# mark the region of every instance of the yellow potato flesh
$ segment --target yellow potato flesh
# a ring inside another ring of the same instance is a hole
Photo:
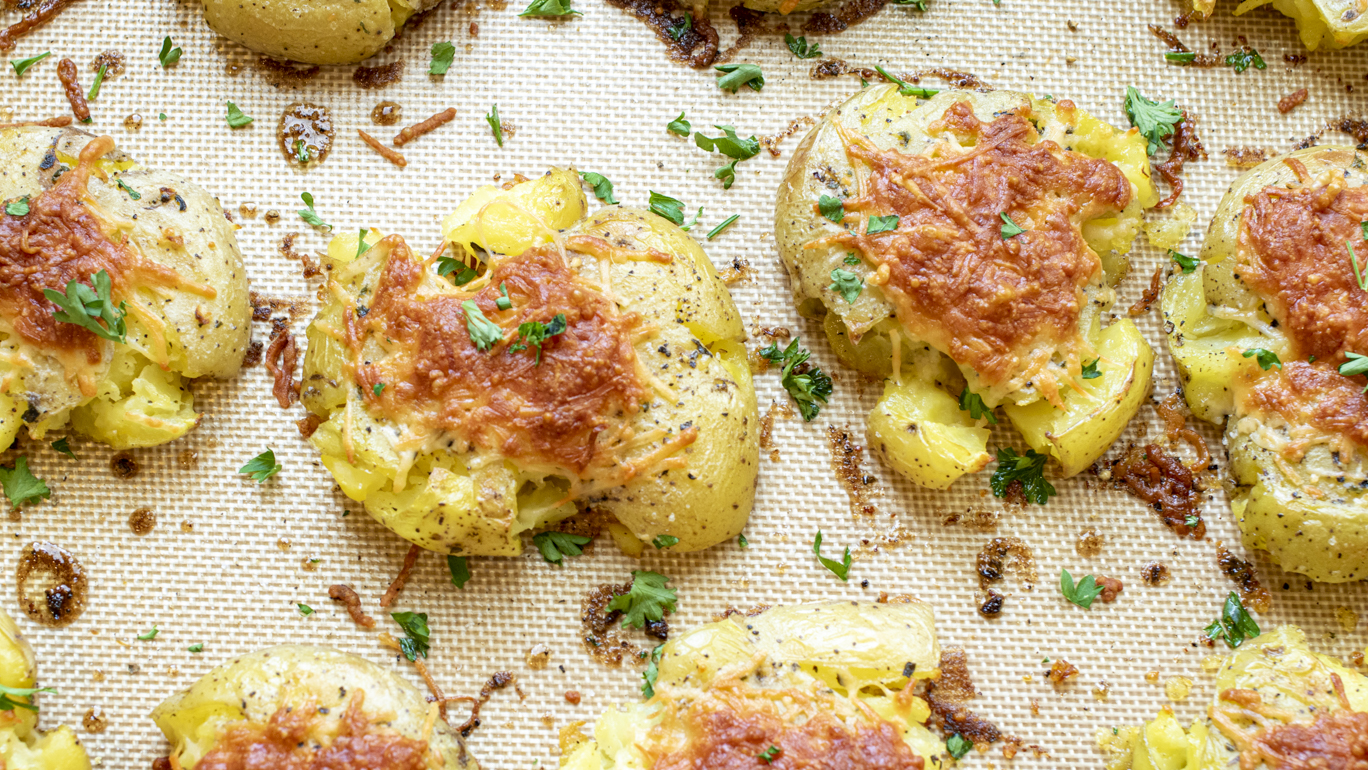
[[[992,459],[985,447],[991,431],[969,418],[968,412],[960,410],[958,401],[931,382],[908,376],[901,385],[893,381],[886,382],[883,396],[869,415],[867,434],[870,447],[893,468],[917,484],[934,489],[946,489],[961,476],[981,470]]]
[[[36,730],[39,713],[20,707],[0,712],[0,766],[8,770],[89,770],[91,764],[83,746],[72,730],[67,725],[45,733]],[[12,688],[32,688],[36,686],[36,667],[32,650],[11,617],[0,610],[0,684]],[[12,695],[11,700],[21,703],[30,703],[33,699]]]
[[[572,170],[555,168],[539,178],[514,185],[510,190],[495,185],[479,188],[444,219],[442,226],[443,236],[447,242],[473,254],[476,248],[514,257],[533,247],[551,242],[559,231],[569,228],[585,216],[587,204],[578,175]]]

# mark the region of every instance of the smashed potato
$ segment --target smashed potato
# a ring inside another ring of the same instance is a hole
[[[790,162],[776,202],[776,238],[800,312],[821,320],[837,357],[863,374],[888,378],[883,396],[869,417],[868,442],[894,468],[919,485],[942,489],[989,463],[987,427],[1000,405],[1032,448],[1054,458],[1066,478],[1087,468],[1113,443],[1149,392],[1154,353],[1128,318],[1102,325],[1146,209],[1159,200],[1150,178],[1146,140],[1135,130],[1119,131],[1063,99],[1057,102],[1012,92],[943,91],[928,100],[903,95],[896,85],[869,86],[832,112],[807,135]]]
[[[309,328],[302,401],[323,422],[310,438],[342,490],[393,532],[429,550],[459,554],[512,556],[522,551],[521,533],[544,528],[587,508],[607,514],[610,534],[631,555],[658,537],[676,538],[674,551],[700,550],[738,535],[752,509],[758,460],[758,417],[739,314],[706,254],[683,230],[650,212],[610,206],[588,217],[576,172],[555,168],[539,179],[479,190],[443,223],[445,257],[421,259],[397,236],[338,236],[328,249],[323,307]]]
[[[1368,15],[1363,7],[1355,0],[1242,0],[1234,10],[1234,15],[1241,15],[1267,5],[1295,20],[1302,43],[1311,51],[1323,46],[1334,49],[1350,46],[1368,37]],[[1203,16],[1211,16],[1217,0],[1193,0],[1193,8]]]
[[[44,733],[36,729],[39,711],[31,695],[17,694],[36,688],[36,663],[32,648],[19,632],[17,625],[9,615],[0,609],[0,685],[16,692],[4,695],[8,708],[0,708],[0,766],[9,770],[89,770],[91,764],[84,748],[72,729],[64,725],[55,730]]]
[[[255,0],[245,3],[238,0],[203,0],[205,21],[215,32],[252,50],[274,57],[308,64],[329,65],[351,64],[360,62],[378,53],[390,42],[409,19],[436,6],[442,0],[313,0],[303,3],[280,0]]]
[[[359,657],[327,647],[283,644],[244,655],[211,670],[191,687],[167,699],[152,712],[152,718],[170,743],[172,766],[190,770],[203,763],[205,767],[321,767],[350,770],[385,767],[397,770],[425,770],[436,767],[448,770],[478,770],[479,764],[468,754],[461,735],[438,716],[438,703],[428,703],[417,688],[391,671]]]
[[[932,713],[926,701],[912,692],[917,681],[938,677],[940,654],[931,607],[911,600],[906,603],[840,602],[772,608],[753,616],[734,615],[672,639],[660,648],[656,676],[646,675],[648,701],[604,712],[588,737],[573,729],[562,732],[562,770],[644,770],[648,768],[728,767],[761,762],[786,767],[866,767],[877,756],[881,767],[921,768],[942,766],[946,746],[924,725]]]
[[[188,382],[195,377],[230,377],[239,370],[249,341],[250,315],[246,276],[232,226],[216,200],[198,186],[174,174],[147,169],[114,148],[113,140],[73,130],[31,126],[0,129],[0,284],[6,289],[0,297],[0,448],[10,446],[23,426],[34,439],[66,427],[117,448],[153,446],[177,439],[199,424]],[[44,290],[70,297],[83,291],[89,293],[78,319],[56,304]],[[108,300],[96,299],[103,279]],[[111,321],[126,333],[119,340]]]
[[[1368,679],[1330,657],[1311,652],[1301,629],[1285,626],[1247,641],[1224,660],[1215,679],[1216,696],[1206,716],[1197,718],[1186,731],[1168,708],[1143,726],[1098,730],[1098,744],[1109,757],[1106,770],[1224,770],[1238,766],[1247,770],[1275,770],[1279,768],[1351,768],[1368,761]]]
[[[1368,574],[1368,397],[1363,393],[1368,377],[1353,373],[1352,361],[1368,352],[1368,294],[1359,283],[1368,255],[1361,222],[1368,218],[1368,155],[1346,147],[1321,146],[1268,161],[1238,178],[1220,203],[1201,252],[1201,263],[1190,273],[1175,272],[1164,290],[1163,305],[1170,345],[1191,409],[1200,418],[1226,428],[1225,441],[1233,481],[1232,508],[1248,547],[1267,550],[1283,568],[1326,582],[1358,581]]]

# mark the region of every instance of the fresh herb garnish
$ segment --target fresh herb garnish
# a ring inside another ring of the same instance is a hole
[[[1262,370],[1266,371],[1275,367],[1281,370],[1282,366],[1279,356],[1273,352],[1263,348],[1252,348],[1244,351],[1242,356],[1246,358],[1255,357]]]
[[[750,63],[716,65],[715,70],[724,74],[717,76],[717,86],[723,90],[736,93],[740,87],[744,85],[758,92],[762,89],[765,83],[761,67]]]
[[[579,11],[572,9],[569,0],[533,0],[519,16],[524,17],[561,17],[569,15],[582,15]]]
[[[1004,241],[1026,232],[1026,230],[1015,223],[1005,211],[999,214],[1002,222],[1000,229],[1000,236]]]
[[[1164,57],[1166,61],[1185,65],[1191,63],[1196,59],[1196,52],[1175,52],[1171,51],[1165,53]]]
[[[650,654],[647,665],[643,673],[643,681],[641,689],[644,698],[651,699],[654,695],[654,687],[657,682],[659,673],[658,667],[664,644],[656,646]]]
[[[498,146],[503,148],[503,131],[497,107],[497,102],[492,106],[492,111],[486,115],[486,121],[489,125]]]
[[[862,263],[862,260],[853,252],[848,252],[843,262],[848,265],[858,265]]]
[[[449,41],[443,41],[432,44],[430,51],[430,63],[428,74],[433,75],[445,75],[453,64],[456,49],[453,43]]]
[[[456,258],[443,255],[437,258],[437,271],[439,276],[446,277],[456,274],[452,279],[456,286],[463,286],[478,277],[478,271]]]
[[[1189,514],[1190,515],[1185,516],[1184,523],[1187,527],[1191,528],[1195,527],[1200,523],[1200,519],[1198,516]]]
[[[1251,66],[1259,70],[1266,70],[1266,63],[1259,53],[1255,50],[1246,46],[1239,49],[1225,57],[1224,64],[1232,68],[1238,73],[1244,72]]]
[[[786,32],[784,39],[787,46],[794,56],[801,60],[817,58],[823,55],[820,49],[819,44],[815,42],[809,45],[804,37],[795,38],[792,34]]]
[[[93,82],[92,86],[87,95],[87,100],[93,101],[97,99],[99,92],[107,71],[107,63],[101,63]]]
[[[818,402],[825,405],[833,389],[833,382],[820,368],[806,365],[811,353],[806,349],[800,348],[796,337],[787,347],[781,350],[775,342],[758,351],[760,355],[773,363],[783,365],[781,384],[798,405],[801,414],[808,423],[820,412],[821,407]]]
[[[936,89],[930,89],[910,84],[886,71],[882,66],[876,65],[875,70],[886,80],[899,86],[899,93],[904,96],[912,96],[924,98],[929,98],[934,96],[940,92]]]
[[[681,112],[679,116],[673,121],[667,124],[667,132],[685,137],[688,137],[692,131],[691,123],[685,119],[685,113]]]
[[[967,386],[962,390],[958,400],[960,410],[968,412],[971,418],[975,420],[986,418],[990,424],[998,424],[993,409],[986,405],[979,394],[971,392]]]
[[[1095,578],[1091,575],[1085,576],[1076,584],[1067,569],[1062,569],[1060,580],[1060,590],[1064,597],[1072,603],[1085,609],[1090,609],[1093,603],[1102,592],[1102,586],[1096,584]]]
[[[862,292],[864,285],[863,279],[855,273],[839,268],[831,272],[832,283],[827,289],[838,293],[845,299],[848,304],[853,304]]]
[[[972,741],[963,737],[960,733],[956,733],[946,740],[946,750],[952,757],[958,760],[962,758],[972,749],[974,745]]]
[[[684,16],[675,23],[670,26],[667,31],[673,41],[678,41],[693,28],[693,21],[691,13],[686,12]]]
[[[50,56],[52,52],[48,51],[36,56],[20,60],[11,60],[10,63],[17,77],[22,77],[27,70],[40,61]]]
[[[373,394],[378,397],[382,394],[385,388],[385,383],[376,383],[372,388]]]
[[[1368,355],[1364,355],[1351,352],[1346,352],[1347,361],[1338,367],[1338,372],[1344,376],[1354,376],[1362,374],[1368,374]],[[1364,393],[1368,394],[1368,386],[1365,386]]]
[[[318,215],[314,208],[314,199],[310,192],[305,191],[301,195],[301,199],[308,208],[302,210],[298,210],[297,213],[305,222],[315,227],[322,227],[332,231],[333,226],[323,221]]]
[[[173,42],[171,36],[165,36],[158,57],[162,67],[167,68],[178,63],[183,53],[181,47],[173,47]]]
[[[1360,289],[1364,291],[1368,291],[1368,281],[1365,280],[1365,272],[1361,269],[1351,242],[1347,240],[1346,245],[1348,249],[1356,281]],[[1368,239],[1368,222],[1362,223],[1365,239]]]
[[[5,211],[7,215],[18,217],[27,216],[31,209],[29,196],[25,196],[16,200],[6,203]]]
[[[715,138],[710,138],[699,132],[694,135],[695,143],[698,147],[709,152],[719,152],[729,157],[739,160],[749,159],[759,153],[760,147],[758,140],[754,135],[747,139],[742,139],[738,136],[734,127],[727,125],[714,125],[725,135]]]
[[[301,164],[308,164],[311,160],[311,154],[303,140],[296,139],[294,143],[294,151],[296,160]]]
[[[1183,274],[1192,274],[1201,263],[1200,259],[1184,255],[1171,248],[1168,252],[1170,259],[1179,266]]]
[[[1099,370],[1100,357],[1090,362],[1084,363],[1081,369],[1081,378],[1085,380],[1096,379],[1102,376]]]
[[[673,546],[679,543],[679,538],[671,535],[658,535],[652,541],[652,545],[658,550],[662,550]]]
[[[766,764],[770,764],[781,754],[782,750],[778,746],[772,745],[757,755],[757,759]]]
[[[739,534],[737,540],[739,548],[743,549],[747,549],[749,546],[749,542],[744,534]]]
[[[240,128],[251,124],[255,119],[243,113],[235,103],[229,101],[225,103],[227,107],[226,122],[232,128]]]
[[[512,353],[531,348],[536,348],[536,365],[539,366],[542,353],[542,347],[546,340],[564,333],[568,328],[566,316],[562,313],[556,315],[548,325],[537,321],[520,323],[518,330],[518,340],[508,348],[508,352]]]
[[[487,351],[503,338],[503,328],[486,317],[476,303],[470,300],[466,300],[460,303],[466,317],[466,326],[469,335],[476,348],[482,352]]]
[[[297,603],[297,610],[302,616],[307,617],[315,613],[313,608],[308,605],[301,603]]]
[[[1221,617],[1205,628],[1204,633],[1208,639],[1224,641],[1231,648],[1237,648],[1247,639],[1251,639],[1260,635],[1261,630],[1243,605],[1238,595],[1234,592],[1230,592],[1224,604]]]
[[[581,176],[586,183],[590,185],[597,199],[609,205],[615,205],[619,203],[614,197],[614,190],[613,183],[607,178],[601,174],[590,172],[581,172]]]
[[[260,454],[254,457],[239,469],[238,473],[248,475],[259,484],[264,482],[279,472],[283,466],[277,462],[273,450],[269,448]]]
[[[633,571],[633,582],[627,594],[615,595],[605,608],[609,611],[623,611],[623,627],[643,628],[647,620],[657,622],[661,620],[665,612],[673,612],[676,606],[677,595],[675,590],[666,586],[670,578],[655,572],[645,571]]]
[[[845,216],[843,202],[841,199],[823,194],[820,197],[818,203],[818,212],[825,218],[836,224],[841,224]]]
[[[511,299],[508,294],[506,283],[500,282],[500,295],[495,301],[497,310],[505,311],[511,309],[512,305]]]
[[[50,490],[44,481],[35,476],[29,471],[27,457],[20,454],[16,459],[13,467],[0,466],[0,485],[13,510],[50,497]]]
[[[1166,138],[1174,133],[1176,125],[1182,121],[1182,112],[1176,108],[1174,100],[1170,100],[1160,103],[1149,99],[1132,86],[1127,86],[1124,109],[1130,121],[1148,141],[1147,154],[1153,155]]]
[[[845,549],[843,557],[841,561],[826,558],[821,555],[821,547],[823,539],[822,533],[818,529],[812,545],[812,550],[822,565],[836,576],[843,581],[847,581],[852,559],[849,547]]]
[[[889,215],[887,216],[875,216],[869,218],[866,233],[871,235],[878,233],[895,231],[898,227],[900,218],[896,215]]]
[[[468,567],[467,558],[459,556],[447,555],[447,562],[452,584],[459,589],[463,589],[464,585],[471,579],[471,574]]]
[[[999,465],[990,478],[990,488],[995,496],[1001,498],[1006,495],[1008,486],[1015,481],[1021,482],[1026,499],[1030,502],[1040,505],[1047,504],[1048,498],[1057,494],[1055,488],[1045,479],[1043,471],[1048,457],[1029,448],[1024,455],[1018,455],[1013,449],[997,449],[997,457]]]
[[[154,624],[150,630],[137,634],[136,639],[143,641],[149,641],[154,639],[158,635],[159,631],[158,626]]]
[[[702,212],[702,206],[699,211],[695,216],[693,221],[686,225],[684,222],[683,203],[677,199],[650,191],[649,207],[652,212],[670,221],[686,231],[696,224]]]
[[[706,239],[711,240],[733,224],[739,219],[740,214],[733,214],[724,220],[706,234]]]
[[[69,439],[65,436],[49,444],[52,449],[73,459],[78,459],[69,445]]]
[[[0,685],[0,711],[13,711],[16,707],[35,712],[39,711],[38,707],[28,702],[12,700],[15,698],[30,698],[39,693],[57,694],[57,690],[53,688],[22,688]]]
[[[408,660],[415,661],[419,655],[427,659],[430,646],[430,631],[428,626],[426,613],[400,612],[391,614],[392,618],[406,634],[406,638],[400,640],[401,651]]]
[[[535,534],[532,541],[547,562],[558,565],[562,564],[564,556],[577,557],[582,555],[582,547],[592,542],[592,537],[552,531]]]
[[[204,647],[204,643],[196,643],[187,647],[187,650],[192,653],[202,653]]]
[[[121,179],[116,179],[117,186],[125,192],[131,200],[140,200],[142,196],[140,193],[128,185]]]
[[[53,289],[44,289],[44,296],[58,306],[59,310],[53,311],[53,317],[59,322],[68,323],[81,327],[105,340],[122,343],[126,341],[126,303],[121,301],[116,307],[111,296],[112,284],[109,274],[103,268],[91,277],[93,287],[74,280],[67,283],[65,295]]]

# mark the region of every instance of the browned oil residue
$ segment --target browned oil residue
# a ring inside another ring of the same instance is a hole
[[[1222,150],[1222,154],[1226,157],[1226,161],[1229,166],[1240,168],[1252,168],[1264,162],[1267,158],[1267,152],[1262,148],[1250,146],[1243,146],[1239,147],[1229,147]]]
[[[281,216],[279,210],[273,209],[268,209],[264,215],[265,221],[269,224],[275,224],[280,220]]]
[[[670,59],[699,69],[711,66],[718,58],[719,35],[706,16],[695,19],[690,12],[693,4],[682,4],[676,0],[607,0],[609,5],[627,12],[649,27],[666,47]]]
[[[770,406],[762,417],[759,432],[759,445],[761,449],[768,451],[770,459],[776,462],[780,460],[780,452],[774,445],[773,429],[776,417],[780,416],[779,405],[777,401],[772,400]],[[792,411],[785,406],[788,414],[783,416],[791,416]]]
[[[239,214],[244,218],[255,218],[257,214],[257,206],[253,203],[242,203],[239,207]]]
[[[1171,573],[1169,568],[1165,564],[1158,562],[1151,562],[1141,568],[1141,576],[1142,580],[1147,586],[1154,587],[1160,586],[1169,582],[1171,578]]]
[[[105,81],[123,74],[125,67],[125,56],[119,51],[110,49],[103,51],[95,56],[91,64],[91,71],[97,73],[103,65],[105,69]]]
[[[16,587],[19,604],[31,619],[43,625],[60,627],[72,623],[84,611],[87,592],[87,579],[84,569],[73,554],[60,546],[46,542],[34,542],[25,548],[21,555],[16,574]]]
[[[195,468],[198,462],[199,454],[197,450],[189,449],[184,449],[178,455],[178,463],[181,469],[188,470]]]
[[[985,590],[991,585],[1004,579],[1008,574],[1012,574],[1025,583],[1026,590],[1030,590],[1037,578],[1036,568],[1030,547],[1020,538],[1011,536],[991,539],[976,556],[976,570],[979,576],[980,587]]]
[[[966,707],[967,703],[977,695],[969,671],[966,651],[959,647],[948,647],[943,650],[939,666],[940,678],[928,682],[926,689],[926,701],[932,712],[932,720],[947,737],[958,733],[976,743],[992,743],[1001,739],[1002,733],[993,723],[980,717]]]
[[[89,733],[100,733],[105,731],[109,727],[108,719],[103,709],[99,706],[95,706],[90,708],[86,711],[82,721],[84,729]]]
[[[192,533],[194,529],[194,524],[187,520],[181,522],[180,528],[183,534],[188,534]]]
[[[473,730],[481,724],[479,714],[482,707],[490,698],[494,692],[512,685],[521,700],[525,700],[525,695],[518,684],[515,675],[507,671],[500,671],[493,674],[481,689],[478,698],[474,699],[470,717],[458,730],[462,737],[468,737]]]
[[[539,643],[530,648],[525,655],[525,662],[530,669],[535,670],[542,670],[548,667],[552,655],[552,651],[547,645]]]
[[[1080,533],[1075,543],[1075,549],[1078,555],[1085,558],[1095,557],[1101,553],[1105,544],[1105,537],[1097,532],[1095,528],[1089,528]]]
[[[130,529],[135,535],[144,536],[152,532],[156,525],[156,514],[151,508],[142,507],[133,511],[129,516],[128,523]]]
[[[967,509],[962,512],[946,513],[942,518],[942,526],[949,526],[961,525],[978,532],[988,532],[996,529],[1001,515],[1000,511],[984,509]]]
[[[631,588],[631,582],[622,585],[604,584],[590,590],[581,601],[581,637],[586,649],[597,662],[611,666],[620,666],[625,658],[641,659],[646,653],[637,645],[622,637],[617,630],[621,613],[617,611],[608,611],[606,607],[616,595],[627,594]]]
[[[319,66],[299,67],[262,56],[257,61],[258,67],[266,73],[266,79],[274,85],[298,85],[311,80],[319,74],[320,70]]]
[[[847,0],[832,13],[822,12],[814,12],[803,26],[803,31],[811,33],[828,34],[839,32],[872,16],[882,9],[889,0]]]
[[[838,427],[829,425],[827,429],[828,442],[831,455],[831,465],[848,496],[852,513],[858,516],[872,516],[878,513],[878,509],[872,502],[872,498],[880,493],[874,486],[875,478],[864,473],[862,465],[865,448],[852,440],[854,436],[848,426]]]
[[[776,158],[780,156],[779,146],[784,140],[798,132],[816,124],[816,119],[811,116],[801,116],[790,121],[785,129],[774,135],[760,138],[759,143],[771,156]]]
[[[1206,529],[1201,512],[1194,474],[1180,459],[1168,453],[1156,444],[1142,446],[1131,446],[1111,468],[1113,482],[1124,486],[1130,493],[1148,504],[1160,517],[1165,525],[1179,536],[1198,540],[1204,538]]]
[[[385,87],[398,82],[402,79],[404,68],[404,60],[398,60],[388,64],[375,67],[359,67],[353,72],[352,79],[357,86],[367,89],[376,89]]]
[[[285,109],[278,124],[277,135],[281,151],[290,162],[301,165],[323,161],[331,149],[335,132],[330,114],[326,107],[306,102],[295,102]]]
[[[390,101],[383,101],[374,106],[371,112],[371,119],[374,124],[387,126],[396,124],[402,119],[402,106],[396,102]]]
[[[1075,665],[1062,658],[1052,662],[1048,675],[1048,679],[1056,688],[1060,688],[1070,682],[1078,676],[1079,670]]]
[[[1245,604],[1261,614],[1266,613],[1271,605],[1271,595],[1261,584],[1251,563],[1242,559],[1225,547],[1223,543],[1218,541],[1216,555],[1217,563],[1223,574],[1236,584],[1241,598]]]
[[[135,131],[140,129],[143,123],[143,117],[136,112],[125,117],[123,125],[126,130]]]
[[[119,452],[111,457],[110,463],[111,469],[116,477],[125,480],[134,478],[138,475],[140,468],[138,463],[130,453],[126,452]]]

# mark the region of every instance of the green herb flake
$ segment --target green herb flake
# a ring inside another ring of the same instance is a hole
[[[556,315],[549,324],[534,321],[521,323],[518,329],[518,340],[508,348],[509,354],[532,348],[536,348],[536,367],[540,364],[543,345],[549,339],[564,333],[568,327],[566,316],[562,313]]]
[[[644,698],[650,699],[655,695],[654,687],[657,682],[659,673],[658,666],[664,645],[662,644],[654,647],[649,657],[647,666],[643,672],[643,681],[641,689]]]
[[[1245,46],[1226,56],[1224,60],[1225,66],[1232,67],[1236,73],[1242,73],[1252,66],[1258,70],[1266,70],[1266,63],[1260,54],[1252,48]]]
[[[1167,254],[1173,262],[1177,264],[1183,274],[1192,274],[1201,263],[1200,259],[1184,255],[1174,250],[1170,249]]]
[[[391,613],[392,618],[405,633],[406,637],[400,640],[401,651],[408,660],[415,661],[419,655],[427,659],[430,646],[430,632],[427,621],[427,613],[401,612]]]
[[[141,641],[151,641],[158,635],[159,631],[158,626],[154,624],[150,630],[140,633],[135,637]]]
[[[920,12],[925,12],[929,9],[927,7],[929,0],[893,0],[892,4],[898,6],[908,6]]]
[[[1100,357],[1090,362],[1084,363],[1081,369],[1081,379],[1088,380],[1100,378],[1102,375],[1099,369]]]
[[[318,215],[314,207],[314,198],[307,190],[301,194],[301,199],[305,204],[307,208],[297,211],[297,214],[308,224],[315,227],[322,227],[332,231],[333,226],[323,221]]]
[[[781,350],[775,342],[758,351],[760,355],[775,364],[783,364],[781,383],[797,405],[805,421],[811,422],[821,410],[821,404],[826,404],[833,390],[833,382],[821,369],[807,364],[810,354],[809,350],[800,348],[796,337],[787,347]]]
[[[1127,86],[1123,107],[1130,121],[1148,141],[1147,155],[1154,155],[1166,137],[1173,134],[1176,126],[1183,118],[1181,110],[1177,109],[1174,101],[1156,102],[1146,97],[1133,86]]]
[[[1361,290],[1368,291],[1368,282],[1365,278],[1365,273],[1360,266],[1356,254],[1350,241],[1345,241],[1347,246],[1357,284]],[[1365,239],[1368,239],[1368,221],[1362,224]]]
[[[756,758],[765,764],[771,764],[782,752],[782,748],[772,745],[756,756]]]
[[[688,137],[692,131],[691,123],[685,119],[685,113],[681,112],[679,116],[673,121],[667,124],[667,132],[684,137]]]
[[[478,272],[473,268],[462,261],[452,257],[443,255],[437,258],[437,273],[443,277],[451,277],[456,286],[463,286],[478,277]]]
[[[615,595],[605,608],[609,611],[623,611],[623,627],[643,628],[647,620],[657,622],[663,619],[664,613],[675,611],[678,596],[675,590],[666,586],[670,578],[655,572],[645,571],[633,571],[633,582],[627,594]]]
[[[187,647],[187,650],[192,653],[198,654],[203,652],[204,647],[204,643],[196,643]]]
[[[590,185],[597,199],[609,205],[615,205],[619,203],[614,197],[614,187],[612,182],[606,177],[600,174],[591,172],[581,172],[581,176],[586,183]]]
[[[22,77],[27,70],[42,60],[50,56],[52,52],[48,51],[36,56],[20,60],[11,60],[10,63],[17,77]]]
[[[111,296],[112,284],[109,274],[103,268],[91,277],[91,286],[75,280],[68,282],[65,295],[52,289],[44,289],[44,296],[60,308],[52,313],[57,322],[74,324],[105,340],[122,343],[126,341],[126,303],[120,302],[116,307]]]
[[[693,18],[691,13],[686,12],[684,16],[675,23],[670,26],[667,31],[673,41],[677,42],[693,29]]]
[[[679,543],[679,538],[671,535],[658,535],[652,541],[652,545],[658,550],[663,550],[671,547]]]
[[[30,699],[38,693],[56,694],[57,690],[53,688],[22,688],[0,685],[0,711],[14,711],[17,707],[33,712],[37,712],[39,708],[27,700],[14,700],[14,698]]]
[[[1002,222],[1000,229],[1000,236],[1004,241],[1026,232],[1026,230],[1014,222],[1006,212],[1003,212],[999,215]]]
[[[93,82],[92,86],[87,95],[87,100],[93,101],[97,99],[104,79],[107,71],[107,63],[101,63]]]
[[[753,135],[747,139],[743,139],[738,136],[735,128],[729,125],[715,125],[714,127],[723,132],[723,136],[715,138],[710,138],[699,132],[694,135],[696,146],[709,152],[719,152],[729,157],[739,160],[744,160],[753,157],[759,153],[760,147],[757,137]]]
[[[580,12],[571,8],[570,0],[533,0],[519,16],[524,17],[558,17],[582,15]]]
[[[377,383],[372,387],[372,391],[375,396],[378,397],[382,394],[385,388],[385,383]]]
[[[823,217],[836,224],[842,224],[845,215],[843,203],[841,199],[823,194],[820,197],[818,203],[818,211]]]
[[[562,564],[564,556],[577,557],[583,555],[582,547],[589,544],[593,538],[585,536],[554,531],[549,531],[533,535],[533,542],[547,562],[558,565]]]
[[[744,534],[739,534],[737,539],[738,547],[742,549],[748,549],[749,545],[749,541]]]
[[[1198,516],[1189,514],[1190,515],[1185,516],[1184,525],[1190,528],[1195,528],[1200,523],[1200,519]]]
[[[899,218],[896,214],[895,215],[881,216],[870,217],[867,225],[866,234],[870,235],[879,233],[896,231],[899,224]]]
[[[956,733],[946,740],[946,750],[952,757],[958,760],[967,755],[974,745],[972,741],[957,733]]]
[[[131,200],[140,200],[142,196],[140,193],[128,185],[120,178],[116,180],[117,186],[125,192]]]
[[[857,265],[862,264],[862,260],[853,252],[848,252],[843,262],[848,265]]]
[[[1168,62],[1184,65],[1192,63],[1196,57],[1196,53],[1187,51],[1177,52],[1171,51],[1164,54],[1164,58]]]
[[[720,234],[738,220],[740,216],[739,214],[733,214],[724,220],[706,234],[706,239],[711,240],[715,237]]]
[[[668,220],[678,226],[682,226],[684,222],[683,204],[680,200],[649,190],[649,207],[650,211]]]
[[[13,510],[50,497],[51,491],[43,480],[36,477],[29,471],[27,457],[22,455],[16,457],[13,467],[0,466],[0,485]]]
[[[990,424],[998,424],[993,409],[987,406],[979,394],[971,392],[967,386],[962,390],[958,400],[960,410],[968,412],[972,420],[977,420],[986,418]]]
[[[467,561],[467,557],[447,555],[447,564],[451,578],[451,583],[459,589],[463,590],[464,586],[471,579],[471,575]]]
[[[238,473],[248,475],[259,484],[263,483],[278,473],[284,467],[277,462],[273,450],[269,448],[260,454],[254,457],[239,469]]]
[[[234,103],[228,100],[227,104],[226,122],[232,128],[240,128],[249,125],[255,120],[241,111],[241,109]]]
[[[1224,641],[1231,649],[1237,648],[1247,639],[1251,639],[1260,635],[1261,629],[1248,612],[1235,592],[1230,592],[1223,606],[1221,617],[1203,629],[1207,639]]]
[[[497,102],[492,106],[492,111],[486,115],[486,121],[490,127],[497,144],[501,149],[503,146],[503,131],[498,111]]]
[[[999,498],[1005,497],[1009,486],[1014,482],[1020,482],[1027,500],[1038,505],[1045,505],[1049,498],[1057,494],[1056,489],[1044,478],[1044,468],[1048,457],[1029,448],[1024,455],[1018,455],[1013,449],[997,449],[998,466],[990,478],[990,487],[994,495]]]
[[[5,213],[10,216],[21,217],[29,215],[31,209],[29,195],[9,202],[5,205]]]
[[[167,120],[167,116],[166,113],[162,112],[163,113],[159,113],[159,120],[163,122]]]
[[[1262,370],[1267,371],[1275,367],[1281,370],[1282,364],[1278,355],[1273,352],[1263,348],[1251,348],[1245,350],[1241,355],[1246,358],[1254,357],[1257,361]]]
[[[876,65],[875,70],[887,81],[896,84],[899,88],[899,93],[904,96],[911,97],[930,98],[941,92],[936,89],[930,89],[910,84],[888,72],[881,66]]]
[[[58,453],[65,455],[73,459],[78,459],[74,452],[69,445],[69,438],[63,437],[50,444],[51,448]]]
[[[716,65],[714,69],[721,73],[717,78],[717,86],[725,91],[735,93],[744,85],[757,92],[761,91],[765,83],[761,68],[757,65],[750,63]]]
[[[466,317],[466,326],[469,335],[476,348],[482,352],[486,351],[503,339],[503,328],[486,317],[476,303],[470,300],[466,300],[460,303]]]
[[[788,48],[794,56],[801,60],[818,58],[823,55],[818,43],[815,42],[809,45],[804,37],[795,38],[792,34],[786,32],[784,39]]]
[[[830,291],[840,294],[848,304],[854,304],[864,288],[864,281],[859,275],[837,267],[831,273],[832,284],[827,287]]]
[[[1084,609],[1089,609],[1103,590],[1102,586],[1096,584],[1095,578],[1090,575],[1084,577],[1076,584],[1067,569],[1061,570],[1060,585],[1061,592],[1068,601]]]
[[[511,309],[512,305],[512,301],[508,294],[506,283],[500,282],[500,296],[495,300],[496,308],[501,311],[505,311]]]
[[[739,161],[733,160],[714,171],[714,177],[722,181],[724,189],[730,189],[734,183],[735,179],[735,169],[736,165]]]
[[[842,581],[847,581],[852,559],[849,547],[845,549],[843,557],[841,561],[826,558],[821,555],[821,547],[824,537],[819,529],[813,541],[812,549],[822,566],[831,572]]]
[[[1352,352],[1346,352],[1346,362],[1342,364],[1338,368],[1338,372],[1342,375],[1347,377],[1368,374],[1368,355],[1364,355]],[[1365,386],[1363,393],[1368,394],[1368,386]]]
[[[180,47],[174,47],[173,39],[169,36],[165,36],[158,57],[160,63],[163,68],[168,68],[178,63],[181,57],[183,52]]]
[[[454,61],[456,49],[452,41],[440,41],[432,45],[430,51],[430,63],[428,74],[441,76],[447,74]]]

